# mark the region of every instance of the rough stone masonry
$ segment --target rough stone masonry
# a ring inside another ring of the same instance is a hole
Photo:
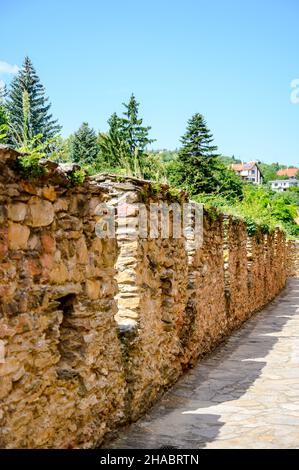
[[[96,207],[103,202],[114,204],[125,195],[129,203],[144,202],[148,208],[149,203],[175,199],[167,185],[154,190],[150,182],[104,174],[88,178],[82,186],[70,186],[66,170],[51,162],[44,162],[48,175],[37,181],[26,181],[21,178],[16,165],[18,153],[2,147],[0,151],[0,338],[3,356],[0,360],[0,448],[87,448],[99,446],[105,437],[122,425],[136,419],[201,356],[210,351],[233,330],[277,295],[286,283],[287,245],[282,231],[264,235],[261,231],[249,238],[244,222],[212,212],[203,212],[203,245],[197,249],[184,238],[147,238],[129,237],[119,229],[116,238],[100,239],[95,232],[98,217]],[[130,216],[133,222],[138,215],[133,210]]]

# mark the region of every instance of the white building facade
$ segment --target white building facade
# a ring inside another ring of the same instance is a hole
[[[283,180],[274,180],[269,182],[270,185],[272,190],[278,192],[282,192],[286,191],[292,187],[299,187],[299,180],[294,179],[292,178],[293,179]]]

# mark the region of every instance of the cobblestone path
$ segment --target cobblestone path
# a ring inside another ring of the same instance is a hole
[[[299,278],[289,280],[285,289],[268,307],[248,321],[223,344],[210,355],[182,377],[174,387],[152,408],[148,414],[136,423],[126,428],[116,441],[111,444],[110,448],[148,448],[157,449],[168,446],[184,448],[299,448]]]

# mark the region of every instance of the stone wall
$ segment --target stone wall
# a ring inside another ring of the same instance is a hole
[[[94,208],[106,195],[105,189],[95,187],[70,189],[66,188],[67,181],[63,173],[38,184],[21,181],[14,169],[14,155],[2,153],[0,163],[1,236],[0,247],[0,337],[5,346],[5,362],[0,365],[0,422],[1,430],[0,439],[2,447],[91,447],[104,434],[106,430],[122,419],[126,386],[123,362],[114,316],[116,312],[115,296],[117,289],[114,277],[117,248],[115,240],[102,241],[94,235],[95,218]]]
[[[291,277],[299,277],[299,240],[290,240],[288,243],[288,276]]]
[[[62,169],[53,163],[45,162],[47,176],[35,182],[22,180],[16,166],[18,153],[1,148],[0,155],[0,346],[5,357],[0,357],[0,446],[7,448],[86,448],[100,445],[104,437],[119,426],[137,418],[190,366],[200,357],[210,351],[234,329],[275,297],[286,282],[286,243],[282,232],[268,235],[260,233],[248,238],[245,224],[236,219],[205,211],[203,218],[203,244],[197,248],[188,238],[138,237],[136,226],[140,213],[133,204],[143,201],[148,214],[149,203],[176,200],[165,185],[158,190],[145,181],[102,175],[87,179],[83,186],[72,187],[67,175],[72,169]],[[96,223],[101,219],[97,206],[106,201],[113,207],[125,196],[131,226],[128,236],[119,213],[116,238],[100,239],[95,234]]]

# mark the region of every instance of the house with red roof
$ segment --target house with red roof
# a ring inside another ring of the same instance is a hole
[[[294,167],[290,167],[292,168],[287,168],[278,170],[277,173],[278,176],[285,176],[289,178],[296,178],[297,174],[299,171],[299,169]]]
[[[242,180],[254,183],[255,184],[262,184],[263,178],[263,177],[262,173],[258,164],[258,162],[254,161],[249,161],[251,162],[243,163],[231,164],[230,167],[235,173],[239,175]]]

